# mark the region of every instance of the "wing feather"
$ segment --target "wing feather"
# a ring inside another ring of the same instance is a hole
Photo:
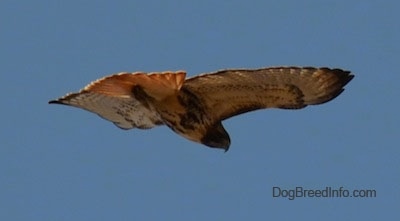
[[[158,100],[161,100],[167,96],[171,95],[175,93],[180,89],[184,81],[186,73],[183,71],[178,71],[176,72],[162,72],[150,73],[148,74],[139,72],[131,73],[124,72],[105,77],[95,81],[86,86],[84,90],[108,95],[112,96],[125,97],[130,97],[132,93],[133,86],[140,85],[148,95]]]
[[[80,108],[94,113],[107,120],[112,122],[121,129],[130,129],[135,128],[146,129],[151,128],[157,125],[163,124],[161,119],[157,112],[150,110],[139,101],[131,97],[115,97],[99,93],[95,93],[87,91],[82,91],[77,93],[71,93],[59,99],[50,101],[49,103],[54,103],[68,105]]]
[[[129,73],[125,72],[105,77],[95,81],[86,86],[79,93],[71,93],[58,99],[48,102],[69,105],[84,109],[97,114],[103,118],[112,122],[119,127],[123,129],[139,128],[144,129],[150,128],[164,123],[162,119],[152,104],[145,99],[149,96],[153,99],[162,99],[177,92],[183,84],[185,76],[185,72],[180,71],[176,72],[171,72],[153,73],[147,74],[138,72],[134,73]],[[142,91],[146,92],[146,96],[135,97],[135,92]],[[134,86],[140,86],[139,90]]]
[[[340,94],[344,90],[343,86],[347,84],[353,77],[349,71],[344,71],[339,69],[319,68],[275,67],[277,68],[268,68],[248,70],[240,69],[224,70],[213,73],[200,75],[186,80],[184,84],[183,88],[197,95],[203,104],[212,114],[215,121],[223,120],[230,117],[243,113],[259,109],[268,108],[298,109],[310,105],[321,104],[330,101]]]

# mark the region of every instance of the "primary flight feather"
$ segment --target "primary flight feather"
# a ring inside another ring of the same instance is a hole
[[[180,135],[190,140],[212,147],[228,150],[230,145],[230,137],[222,125],[221,121],[239,114],[259,109],[270,108],[295,109],[303,108],[308,105],[322,104],[335,98],[344,90],[344,86],[354,77],[350,72],[339,69],[320,68],[277,67],[273,68],[249,69],[230,69],[199,75],[185,80],[186,73],[182,71],[154,73],[147,74],[138,72],[132,73],[125,72],[105,77],[92,82],[77,93],[70,93],[61,98],[48,102],[74,106],[95,113],[123,129],[139,128],[145,129],[164,124]]]

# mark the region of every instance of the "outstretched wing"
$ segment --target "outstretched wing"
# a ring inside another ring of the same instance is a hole
[[[344,71],[339,69],[317,68],[278,67],[276,68],[269,68],[249,70],[242,69],[232,70],[224,70],[213,73],[200,75],[186,80],[182,89],[197,95],[202,104],[211,112],[213,119],[217,122],[239,114],[258,109],[269,108],[298,109],[310,105],[321,104],[331,100],[338,96],[344,89],[343,88],[353,77],[349,71]]]
[[[58,99],[48,102],[69,105],[84,109],[97,114],[103,118],[112,122],[117,126],[123,129],[139,128],[144,129],[151,128],[157,125],[163,124],[163,120],[155,109],[150,100],[146,100],[150,94],[153,99],[162,99],[180,89],[185,77],[185,72],[165,72],[161,73],[153,73],[148,75],[143,73],[121,73],[102,78],[93,82],[88,85],[78,93],[71,93]],[[139,93],[144,91],[146,93]]]

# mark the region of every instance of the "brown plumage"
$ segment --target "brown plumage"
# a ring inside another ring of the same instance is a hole
[[[350,72],[338,69],[318,68],[277,67],[275,68],[222,70],[217,72],[199,75],[185,80],[186,73],[182,71],[144,74],[146,73],[120,73],[102,78],[91,83],[77,93],[71,93],[58,99],[48,102],[75,106],[93,112],[112,122],[122,129],[140,128],[145,129],[164,124],[168,126],[177,133],[190,140],[212,147],[228,150],[230,143],[229,135],[223,127],[221,121],[236,115],[255,110],[267,108],[299,109],[309,105],[322,104],[335,98],[344,90],[344,86],[354,77]]]

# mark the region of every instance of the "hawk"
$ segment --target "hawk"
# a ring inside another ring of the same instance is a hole
[[[58,99],[49,101],[50,104],[64,104],[84,109],[97,114],[101,117],[112,122],[120,128],[125,129],[139,128],[146,129],[161,125],[166,125],[178,134],[192,141],[214,148],[221,148],[227,151],[231,142],[228,134],[221,122],[231,117],[251,111],[268,108],[295,109],[300,109],[310,105],[315,105],[325,103],[335,98],[344,91],[344,87],[354,76],[348,71],[339,69],[304,67],[271,67],[273,68],[250,69],[230,69],[207,73],[186,79],[186,71],[145,73],[139,72],[130,73],[124,72],[104,77],[89,84],[77,93],[70,93]]]

